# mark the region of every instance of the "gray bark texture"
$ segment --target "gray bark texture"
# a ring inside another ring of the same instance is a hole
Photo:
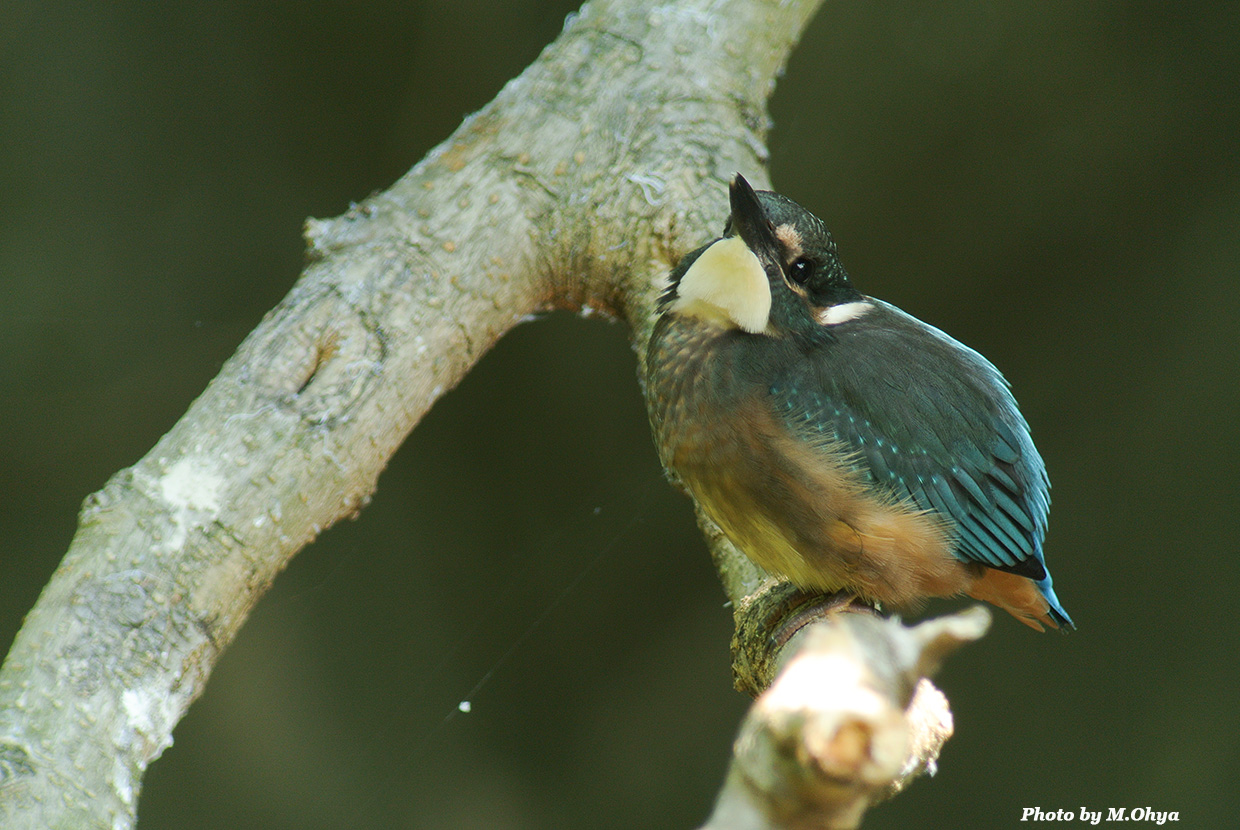
[[[142,778],[257,601],[294,554],[332,524],[363,509],[389,457],[440,395],[452,388],[505,332],[532,313],[551,308],[592,309],[627,321],[641,362],[661,279],[680,256],[719,231],[708,219],[735,171],[765,186],[766,99],[818,0],[684,0],[666,3],[593,0],[531,66],[395,184],[333,219],[308,221],[306,270],[285,299],[265,317],[177,424],[145,457],[86,499],[71,547],[28,617],[0,671],[0,826],[7,828],[128,828],[134,825]],[[786,588],[765,577],[705,524],[739,622],[738,685],[755,693],[768,686],[784,650],[766,637],[780,612],[754,612]],[[869,746],[852,731],[842,738],[853,755]],[[929,709],[949,718],[942,698]]]

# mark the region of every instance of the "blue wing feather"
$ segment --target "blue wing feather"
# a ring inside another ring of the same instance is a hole
[[[1042,554],[1049,504],[1046,470],[1002,375],[984,358],[943,333],[880,301],[872,300],[876,307],[864,316],[824,330],[808,356],[769,386],[773,407],[791,428],[853,449],[858,467],[876,484],[952,521],[957,531],[957,557],[1027,576],[1041,583],[1047,576]]]

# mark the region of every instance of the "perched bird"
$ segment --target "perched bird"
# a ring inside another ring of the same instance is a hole
[[[738,174],[730,186],[731,215],[722,236],[683,258],[671,275],[647,351],[647,398],[662,463],[737,547],[764,569],[808,590],[847,591],[872,602],[908,607],[927,597],[969,596],[994,604],[1037,630],[1075,627],[1054,593],[1042,550],[1049,508],[1049,479],[1005,378],[987,359],[937,329],[854,288],[822,221],[796,203],[773,192],[757,192]]]

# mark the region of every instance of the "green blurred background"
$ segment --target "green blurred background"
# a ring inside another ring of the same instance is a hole
[[[945,329],[990,357],[1011,379],[1055,482],[1049,554],[1060,596],[1081,628],[1073,637],[1037,636],[1004,615],[990,636],[949,663],[941,677],[958,721],[938,775],[870,814],[866,827],[1017,827],[1022,807],[1179,810],[1183,827],[1233,827],[1238,812],[1237,628],[1229,608],[1240,580],[1237,532],[1240,208],[1240,5],[1233,2],[960,2],[826,5],[807,34],[773,100],[773,182],[828,221],[857,285]],[[518,328],[432,411],[391,463],[369,508],[304,551],[263,600],[145,781],[140,828],[690,828],[708,813],[745,700],[729,688],[730,619],[686,500],[661,483],[623,327],[561,315]],[[4,651],[69,543],[80,500],[152,447],[299,273],[302,219],[330,216],[395,179],[554,40],[573,3],[524,1],[80,3],[8,0],[0,8],[0,644]]]

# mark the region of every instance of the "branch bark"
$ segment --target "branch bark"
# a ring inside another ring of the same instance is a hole
[[[952,616],[927,621],[911,628],[867,613],[836,613],[798,630],[778,653],[779,671],[774,680],[757,699],[741,727],[729,772],[712,816],[702,830],[853,830],[870,805],[895,795],[917,776],[934,770],[941,747],[954,731],[945,697],[926,679],[952,650],[983,635],[990,624],[990,612],[978,606]]]
[[[818,0],[684,0],[674,3],[595,0],[581,9],[539,59],[395,184],[336,218],[306,223],[307,268],[287,297],[252,332],[175,427],[142,459],[85,500],[71,548],[29,615],[0,671],[0,824],[7,828],[132,827],[144,769],[171,743],[171,733],[254,605],[293,555],[328,526],[364,507],[388,458],[439,396],[454,386],[500,336],[531,313],[549,308],[594,309],[627,321],[641,360],[661,279],[679,256],[716,232],[724,209],[722,184],[736,171],[765,184],[766,98]],[[764,579],[723,542],[713,545],[728,590],[740,609]]]

